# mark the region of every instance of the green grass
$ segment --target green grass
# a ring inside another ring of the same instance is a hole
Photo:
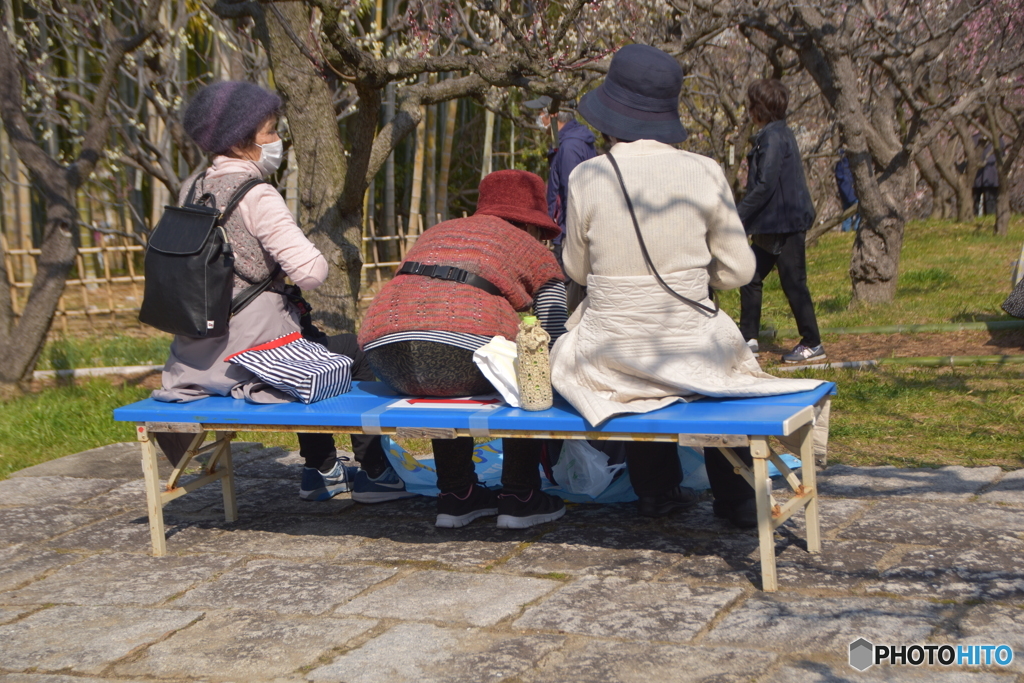
[[[906,227],[896,299],[891,305],[850,308],[849,261],[855,233],[830,233],[823,236],[815,247],[808,250],[808,277],[820,327],[825,328],[885,325],[972,322],[1010,319],[999,307],[1010,291],[1010,263],[1018,258],[1024,235],[1024,217],[1014,215],[1007,238],[992,235],[993,217],[967,224],[944,221],[913,221]],[[777,273],[773,272],[764,282],[763,328],[793,329],[795,324],[780,285]],[[736,320],[739,314],[738,290],[722,293],[721,306]]]
[[[149,390],[128,384],[114,386],[107,380],[97,379],[91,381],[54,387],[5,403],[0,411],[0,479],[6,478],[11,472],[65,455],[116,442],[131,441],[135,439],[133,423],[115,423],[111,414],[114,408],[148,397]]]
[[[37,370],[57,370],[79,368],[160,365],[166,361],[171,340],[170,336],[161,334],[150,336],[138,337],[121,334],[102,337],[74,337],[59,335],[49,340],[46,344],[37,365]]]
[[[838,384],[838,395],[833,398],[829,450],[829,462],[853,465],[892,465],[900,467],[938,467],[948,465],[978,466],[995,465],[1008,469],[1024,467],[1024,396],[1019,391],[1024,369],[1007,366],[987,366],[956,368],[915,368],[882,366],[874,369],[858,371],[809,371],[786,376],[804,376],[833,381]]]

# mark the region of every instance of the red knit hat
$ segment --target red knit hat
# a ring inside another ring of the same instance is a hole
[[[537,175],[526,171],[516,170],[501,170],[489,174],[480,182],[478,203],[475,214],[488,215],[536,226],[541,230],[543,239],[551,240],[558,236],[561,230],[548,214],[548,208],[545,196],[546,188],[544,181]]]

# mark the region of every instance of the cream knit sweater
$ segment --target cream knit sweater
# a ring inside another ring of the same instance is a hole
[[[714,160],[648,139],[629,143],[619,142],[610,149],[622,172],[650,257],[661,276],[691,269],[707,269],[714,289],[733,289],[748,283],[752,279],[756,263],[735,207],[733,196],[722,170]],[[567,226],[563,255],[566,273],[575,281],[585,285],[589,274],[608,276],[651,275],[643,258],[623,194],[610,162],[603,155],[579,164],[568,177]]]

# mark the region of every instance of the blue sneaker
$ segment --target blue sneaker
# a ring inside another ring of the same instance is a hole
[[[379,503],[416,496],[417,494],[406,490],[404,481],[399,477],[393,468],[389,466],[384,472],[375,479],[369,477],[365,471],[358,469],[352,479],[352,499],[357,502],[367,504]]]
[[[314,468],[304,467],[300,487],[300,499],[308,501],[326,501],[340,493],[349,491],[351,476],[349,472],[350,468],[345,467],[339,458],[331,472],[325,474]]]

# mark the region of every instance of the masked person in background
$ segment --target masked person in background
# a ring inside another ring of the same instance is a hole
[[[569,177],[573,170],[581,163],[596,156],[594,135],[587,127],[577,121],[575,111],[575,101],[561,102],[562,109],[556,115],[558,134],[558,145],[548,151],[549,171],[547,190],[548,213],[560,228],[560,234],[553,239],[555,257],[559,264],[563,265],[562,252],[566,223],[565,212]],[[524,102],[523,107],[539,111],[535,122],[544,129],[549,129],[551,124],[551,115],[546,111],[552,102],[551,97],[543,96],[538,99]]]
[[[226,356],[301,330],[299,307],[286,295],[284,277],[289,277],[301,290],[319,287],[328,275],[328,262],[298,227],[279,191],[266,182],[250,190],[223,224],[234,253],[234,295],[278,272],[271,286],[229,321],[227,334],[212,338],[174,337],[162,376],[162,387],[151,395],[159,401],[187,402],[220,395],[271,404],[293,399],[259,381],[248,369],[224,361]],[[283,159],[283,144],[277,132],[280,97],[254,84],[245,82],[219,82],[200,90],[186,108],[183,123],[186,132],[211,159],[211,166],[184,181],[179,199],[183,202],[195,183],[195,198],[210,193],[222,211],[236,190],[247,181],[274,174]],[[332,434],[298,434],[300,453],[305,461],[299,493],[302,500],[321,501],[352,489],[354,499],[367,504],[411,496],[389,465],[378,437],[352,435],[353,449],[362,469],[345,466],[337,455]],[[329,337],[318,334],[314,339],[333,352],[353,358],[352,375],[355,380],[375,380],[352,334]],[[181,457],[192,435],[156,434],[159,445],[173,463]]]

